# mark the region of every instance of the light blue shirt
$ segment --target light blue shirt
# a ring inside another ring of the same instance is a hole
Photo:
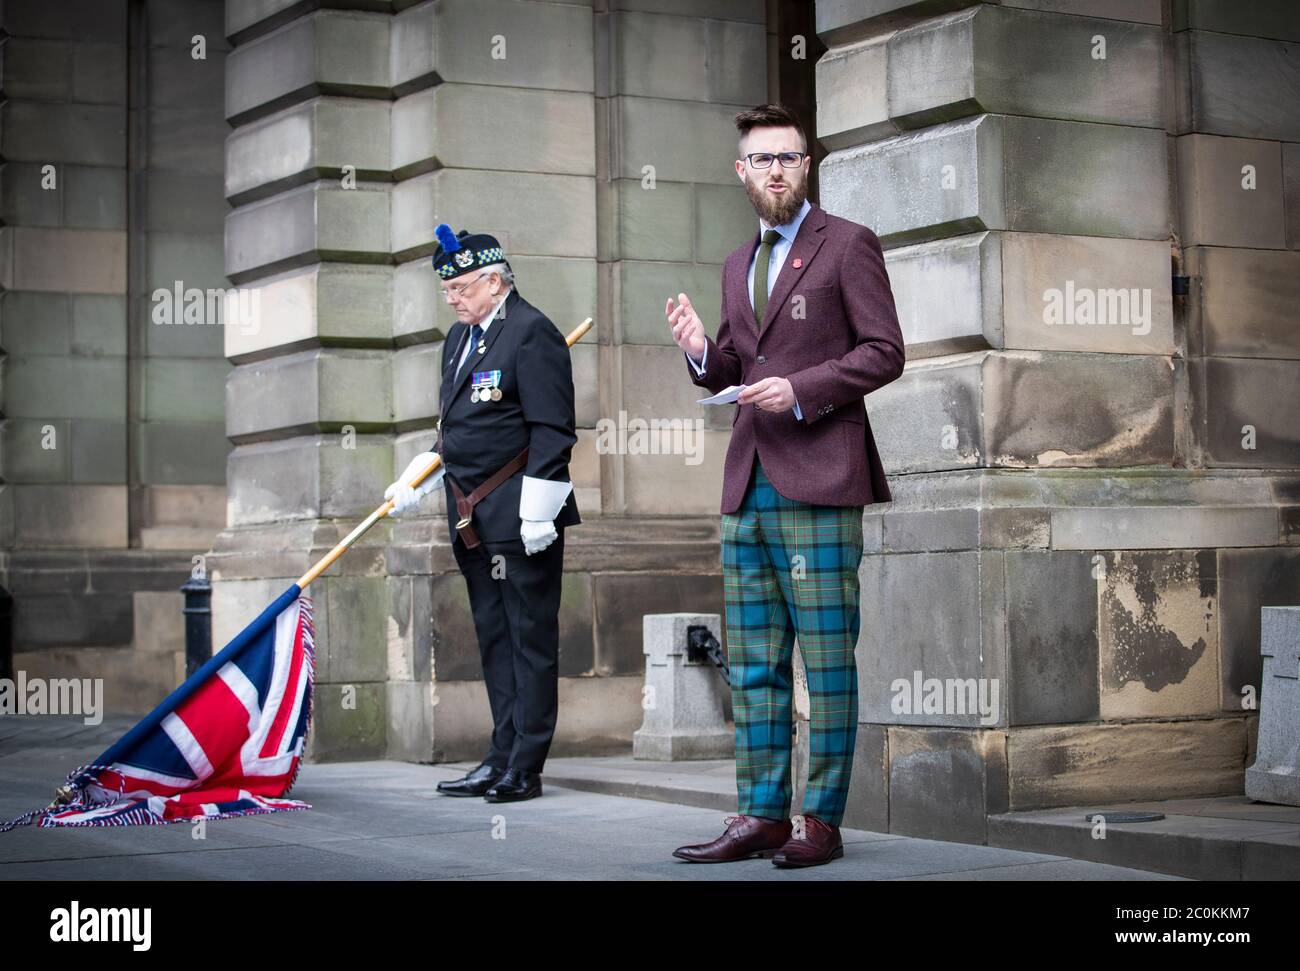
[[[760,218],[760,237],[770,229],[775,229],[781,237],[775,242],[769,255],[767,282],[767,289],[769,298],[802,223],[812,206],[806,199],[799,211],[791,221],[780,226],[772,227]],[[756,247],[754,256],[750,262],[747,274],[746,292],[753,308],[753,286],[758,247]],[[687,355],[698,374],[702,374],[706,368],[707,346],[702,360],[698,364]],[[796,400],[794,407],[795,416],[799,421],[803,418],[801,410]]]

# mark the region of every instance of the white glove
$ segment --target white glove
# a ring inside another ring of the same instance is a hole
[[[437,453],[429,451],[415,456],[395,482],[389,485],[385,491],[384,498],[393,500],[394,508],[390,514],[394,516],[416,506],[423,497],[439,487],[445,474],[445,469],[442,465],[416,487],[410,483],[437,457]]]
[[[524,544],[526,555],[531,555],[545,549],[559,537],[553,521],[521,520],[521,538]]]

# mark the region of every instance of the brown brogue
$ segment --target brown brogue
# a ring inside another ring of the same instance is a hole
[[[805,815],[802,838],[791,837],[773,856],[772,862],[775,866],[788,868],[822,865],[845,855],[839,828],[812,816]]]
[[[755,816],[737,815],[726,817],[726,829],[722,835],[709,843],[683,846],[673,852],[673,856],[690,862],[703,863],[729,862],[757,857],[770,858],[779,848],[788,843],[792,830],[791,822],[787,819],[781,820]]]

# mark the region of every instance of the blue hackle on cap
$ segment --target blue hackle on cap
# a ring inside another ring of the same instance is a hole
[[[450,254],[458,251],[461,247],[461,243],[450,226],[444,223],[437,226],[435,230],[435,234],[444,252]]]

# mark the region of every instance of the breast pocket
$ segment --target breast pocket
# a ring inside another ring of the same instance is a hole
[[[803,287],[796,285],[792,291],[789,300],[789,309],[791,317],[796,320],[806,320],[811,326],[819,326],[838,319],[840,299],[837,286],[831,285]]]

